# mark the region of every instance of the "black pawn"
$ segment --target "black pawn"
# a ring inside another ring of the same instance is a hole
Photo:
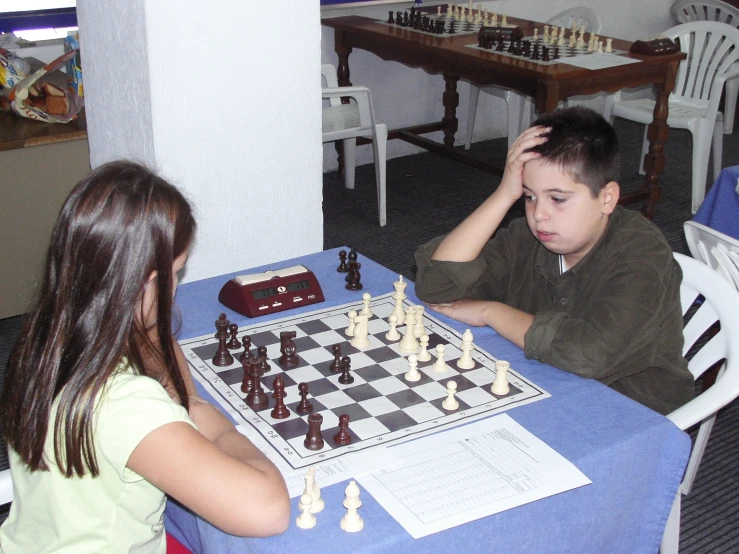
[[[350,357],[346,356],[342,358],[342,373],[338,379],[339,383],[344,384],[350,384],[354,382],[354,379],[350,372],[351,366],[351,362]]]
[[[217,330],[216,337],[219,342],[218,348],[211,362],[216,366],[223,367],[231,365],[234,361],[233,357],[228,350],[227,343],[229,322],[225,314],[221,313],[215,324]]]
[[[298,386],[299,392],[301,399],[299,403],[295,409],[295,412],[301,415],[307,414],[313,411],[313,407],[311,403],[307,400],[308,390],[308,383],[300,383]]]
[[[340,263],[338,267],[337,268],[337,272],[343,273],[347,273],[349,271],[349,267],[346,262],[347,256],[347,254],[345,250],[341,250],[339,253]]]
[[[264,345],[257,348],[257,357],[259,360],[262,373],[263,374],[269,373],[271,371],[271,367],[267,360],[267,349]]]
[[[251,357],[250,346],[251,348],[251,339],[250,335],[244,335],[242,338],[242,345],[245,351],[239,356],[239,361],[243,361],[245,359],[250,359]]]
[[[286,395],[285,390],[285,385],[281,375],[277,375],[273,382],[273,391],[272,395],[275,400],[275,405],[270,414],[273,419],[284,419],[290,416],[290,412],[283,402]]]
[[[339,418],[339,429],[338,433],[334,437],[334,443],[341,446],[350,444],[352,441],[352,437],[349,432],[348,427],[350,419],[350,416],[346,414],[342,414]]]
[[[230,340],[227,345],[227,348],[232,349],[240,349],[241,345],[237,338],[238,330],[238,324],[232,323],[229,327],[230,336]]]
[[[333,372],[338,372],[342,370],[341,353],[341,344],[336,344],[331,347],[334,356],[334,360],[328,368]]]
[[[309,450],[314,451],[321,450],[324,446],[324,441],[321,432],[321,425],[323,421],[323,417],[319,414],[312,414],[308,416],[308,422],[309,428],[303,445]]]

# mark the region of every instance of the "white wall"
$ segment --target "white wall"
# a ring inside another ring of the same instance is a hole
[[[377,122],[387,122],[390,129],[442,120],[443,112],[441,98],[444,88],[443,76],[428,75],[422,70],[409,68],[395,62],[386,62],[365,51],[354,50],[349,57],[351,83],[371,88]],[[654,36],[673,25],[668,10],[674,0],[622,0],[589,0],[579,3],[595,10],[602,22],[601,34],[629,40],[643,39]],[[475,0],[474,5],[482,3],[488,10],[533,20],[543,21],[573,6],[572,0],[497,0],[481,2]],[[481,94],[473,141],[506,136],[506,114],[504,101],[489,95]],[[354,14],[386,20],[389,10],[406,10],[410,5],[408,1],[395,4],[375,5],[363,8],[351,7],[336,9],[324,8],[323,17],[330,17]],[[460,101],[457,110],[459,129],[456,138],[456,145],[463,144],[467,120],[469,85],[461,81],[457,84]],[[334,30],[324,26],[322,30],[322,62],[337,64],[338,59],[334,51]],[[388,159],[423,150],[399,140],[388,142]],[[324,171],[331,171],[337,168],[336,153],[333,145],[324,145]],[[372,163],[371,146],[357,148],[357,164]],[[442,5],[446,9],[447,2],[425,1],[424,6]],[[591,105],[598,110],[603,99],[594,99]],[[434,140],[441,140],[441,133],[425,135]]]
[[[322,212],[320,84],[320,27],[319,0],[285,0],[280,5],[279,27],[255,24],[253,5],[235,0],[126,0],[77,0],[85,83],[92,166],[124,156],[149,162],[190,197],[196,206],[199,225],[198,239],[189,259],[186,280],[196,280],[322,250]]]

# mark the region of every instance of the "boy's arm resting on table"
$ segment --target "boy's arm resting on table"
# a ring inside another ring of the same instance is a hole
[[[679,301],[669,295],[663,277],[648,263],[622,263],[607,276],[599,290],[598,297],[586,318],[574,318],[563,312],[548,310],[537,313],[525,336],[524,352],[527,358],[532,358],[586,378],[594,378],[609,384],[609,378],[622,368],[625,361],[635,353],[647,348],[655,333],[654,325],[657,314],[664,314],[668,302]]]

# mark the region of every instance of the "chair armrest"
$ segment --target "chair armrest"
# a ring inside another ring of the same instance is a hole
[[[371,96],[370,91],[367,87],[359,86],[352,86],[348,87],[324,88],[322,90],[322,98],[327,99],[347,97],[355,98],[360,103],[359,97],[365,99],[371,103]]]

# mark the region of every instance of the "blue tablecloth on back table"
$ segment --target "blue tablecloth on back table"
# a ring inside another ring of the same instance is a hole
[[[739,240],[739,195],[737,191],[739,176],[739,166],[733,166],[722,170],[717,180],[713,185],[694,217],[693,221],[700,223],[724,234]]]
[[[415,540],[367,493],[363,492],[360,513],[366,525],[361,532],[352,534],[342,531],[338,525],[346,510],[342,505],[345,482],[322,489],[327,508],[317,515],[317,526],[308,531],[296,528],[297,499],[293,499],[292,523],[286,534],[269,538],[239,538],[224,533],[170,500],[166,512],[166,529],[196,554],[318,552],[323,553],[428,552],[583,553],[657,553],[663,530],[690,452],[690,438],[662,416],[598,383],[524,358],[522,351],[487,327],[474,329],[475,343],[495,356],[510,361],[511,367],[551,394],[551,398],[510,410],[506,413],[569,460],[591,479],[592,484]],[[355,292],[344,289],[344,274],[336,272],[338,248],[253,270],[252,273],[301,263],[315,272],[330,306],[358,300],[365,291],[374,296],[390,292],[397,275],[360,255],[363,290]],[[241,272],[179,286],[176,299],[184,317],[180,340],[214,332],[213,322],[221,311],[226,313],[231,321],[241,326],[255,322],[224,307],[216,300],[222,284]],[[434,313],[462,333],[464,325]],[[406,291],[411,301],[417,302],[411,282]],[[292,312],[316,310],[315,304]],[[284,317],[284,312],[258,320]],[[200,393],[217,405],[201,387]]]

